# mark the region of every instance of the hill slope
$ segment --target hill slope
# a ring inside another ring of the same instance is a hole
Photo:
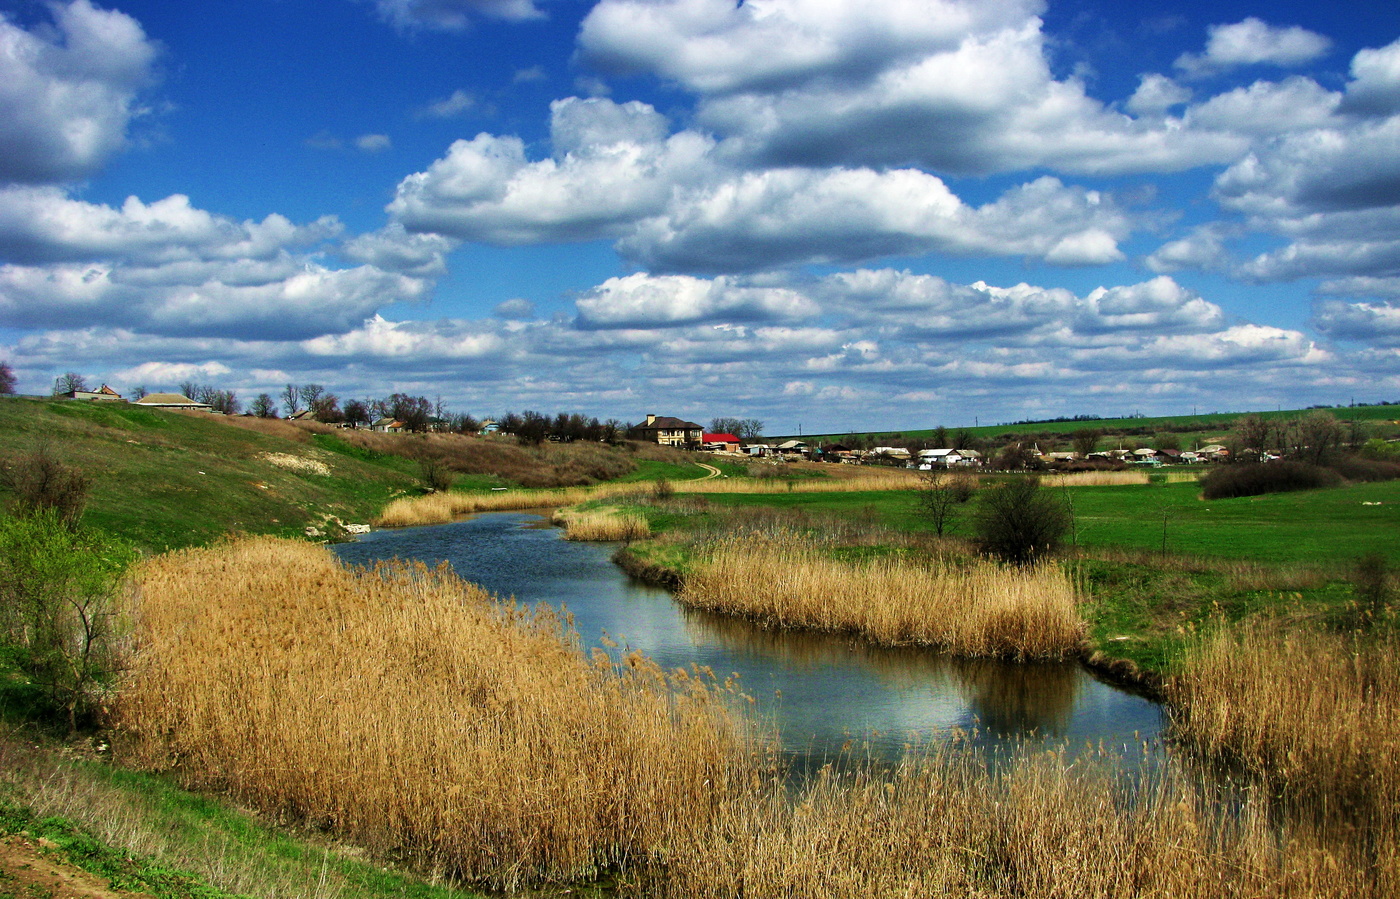
[[[353,451],[336,440],[320,438],[287,423],[230,419],[204,414],[145,409],[131,405],[0,397],[0,464],[6,464],[44,447],[67,464],[82,468],[93,481],[85,523],[122,536],[145,549],[157,551],[205,543],[229,532],[296,534],[335,517],[347,523],[369,521],[391,497],[416,488],[415,464],[403,458]]]

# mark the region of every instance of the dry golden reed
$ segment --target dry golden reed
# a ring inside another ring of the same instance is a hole
[[[1045,487],[1088,487],[1144,485],[1151,482],[1147,473],[1142,471],[1085,471],[1046,475],[1040,480]]]
[[[170,768],[189,784],[225,791],[261,809],[326,827],[378,852],[398,854],[425,868],[509,888],[528,881],[580,879],[630,860],[638,864],[657,851],[681,821],[701,822],[753,772],[743,736],[718,692],[693,678],[667,676],[639,656],[620,667],[601,657],[590,661],[563,635],[553,613],[495,605],[487,594],[443,571],[401,564],[368,571],[343,568],[322,548],[262,537],[159,557],[141,566],[134,651],[115,706],[123,756],[147,768]]]
[[[376,524],[383,527],[400,527],[444,523],[462,515],[484,512],[548,508],[574,505],[593,500],[644,494],[650,490],[650,483],[600,483],[594,486],[537,490],[512,489],[480,493],[436,493],[418,497],[404,497],[391,501],[380,514]],[[913,472],[893,471],[852,478],[814,478],[798,480],[764,479],[704,479],[669,482],[670,489],[676,494],[759,494],[849,492],[918,489],[920,482]]]
[[[555,512],[551,519],[554,524],[563,526],[565,539],[580,541],[621,541],[643,539],[651,536],[649,524],[643,516],[629,511],[614,509],[595,509],[591,510],[561,509]]]
[[[1400,793],[1400,652],[1393,640],[1260,625],[1215,632],[1189,652],[1173,688],[1176,734],[1207,755],[1233,762],[1292,796],[1366,808],[1382,801],[1386,814],[1394,817]]]
[[[695,607],[752,618],[771,626],[857,633],[880,645],[925,645],[967,656],[1001,656],[1025,659],[1064,658],[1079,649],[1083,628],[1072,582],[1058,566],[1018,569],[980,560],[964,567],[929,567],[891,558],[853,562],[832,559],[812,542],[792,532],[771,537],[748,534],[717,540],[687,575],[679,600]]]
[[[787,784],[715,686],[678,674],[668,677],[636,655],[621,666],[585,658],[551,615],[501,605],[443,571],[399,565],[368,571],[343,569],[321,548],[261,537],[163,556],[145,563],[138,574],[132,656],[114,706],[123,759],[176,772],[186,783],[223,790],[266,811],[316,825],[422,868],[509,888],[536,881],[584,879],[611,868],[624,896],[768,899],[923,896],[1107,899],[1126,896],[1381,899],[1400,886],[1393,828],[1348,837],[1270,817],[1271,808],[1248,789],[1226,804],[1208,784],[1172,765],[1127,777],[1109,761],[1026,753],[993,766],[964,744],[910,753],[892,770],[871,764],[827,766],[806,783]]]

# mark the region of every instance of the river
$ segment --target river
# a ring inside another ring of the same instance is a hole
[[[928,650],[875,648],[853,638],[760,629],[748,622],[684,608],[665,590],[635,581],[610,562],[613,545],[569,542],[541,516],[528,513],[492,513],[443,525],[378,531],[333,548],[344,561],[360,565],[393,558],[449,563],[458,575],[498,595],[529,603],[543,602],[568,610],[584,647],[603,646],[605,637],[621,645],[611,651],[639,650],[667,668],[705,666],[721,679],[735,674],[760,713],[777,726],[784,751],[812,760],[833,756],[849,745],[868,745],[873,753],[892,758],[909,742],[934,743],[958,734],[988,748],[1023,741],[1063,744],[1072,752],[1089,745],[1103,746],[1133,759],[1158,752],[1165,718],[1160,705],[1104,683],[1076,664],[1019,664],[990,660],[957,660]]]

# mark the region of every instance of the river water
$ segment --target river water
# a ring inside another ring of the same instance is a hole
[[[879,756],[894,757],[910,742],[933,744],[957,734],[989,748],[1023,740],[1065,746],[1071,753],[1090,745],[1105,747],[1132,759],[1157,752],[1165,719],[1159,705],[1099,681],[1076,664],[1016,664],[990,660],[957,660],[927,650],[875,648],[850,638],[766,630],[747,622],[684,608],[667,591],[635,581],[609,561],[614,545],[568,542],[538,514],[494,513],[436,526],[378,531],[333,548],[344,561],[361,565],[394,558],[449,563],[458,575],[498,595],[528,603],[545,602],[568,610],[584,647],[602,646],[605,637],[621,645],[612,653],[638,649],[667,668],[705,666],[721,679],[735,674],[760,713],[777,725],[784,751],[813,760],[834,756],[848,745],[866,745]]]

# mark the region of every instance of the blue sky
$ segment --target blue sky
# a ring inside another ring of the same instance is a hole
[[[1318,5],[1236,2],[1158,6],[1146,18],[1120,2],[1022,0],[744,0],[213,0],[199,4],[0,1],[0,357],[18,372],[21,391],[43,393],[66,370],[121,388],[168,389],[191,379],[251,397],[293,383],[319,382],[346,400],[409,391],[479,416],[529,408],[637,420],[646,413],[762,418],[773,432],[923,427],[1080,414],[1155,414],[1400,399],[1400,7],[1388,2]]]

